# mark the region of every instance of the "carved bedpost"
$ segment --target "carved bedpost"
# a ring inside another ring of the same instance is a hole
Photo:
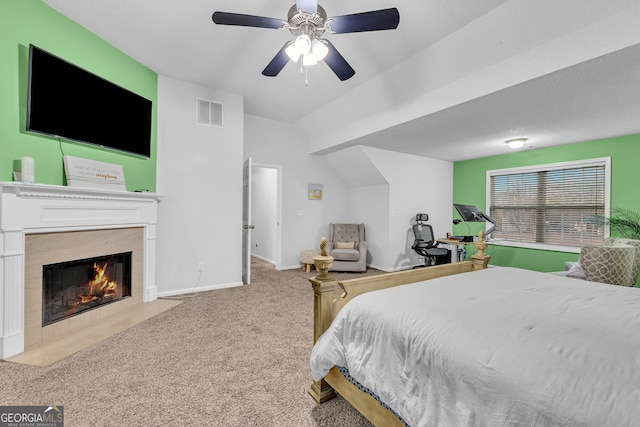
[[[315,343],[323,332],[330,326],[332,319],[333,301],[334,289],[338,282],[327,272],[333,262],[334,258],[327,254],[326,250],[327,244],[327,239],[323,237],[320,243],[321,254],[314,257],[314,262],[318,275],[309,279],[312,285],[314,293],[314,321],[313,342]],[[319,381],[313,381],[309,391],[312,397],[319,403],[329,400],[335,397],[336,393],[331,386],[323,379]]]
[[[484,250],[487,248],[488,244],[483,240],[484,233],[481,229],[478,234],[478,241],[473,244],[477,250],[475,254],[471,256],[474,270],[485,269],[487,268],[489,261],[491,257],[485,254]]]

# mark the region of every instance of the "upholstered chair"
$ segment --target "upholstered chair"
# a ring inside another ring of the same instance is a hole
[[[333,264],[329,271],[335,271],[358,272],[366,271],[367,245],[365,238],[365,228],[363,223],[355,224],[331,223],[329,227],[327,252],[334,258]]]

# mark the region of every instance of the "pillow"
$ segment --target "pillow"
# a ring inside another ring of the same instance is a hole
[[[605,283],[613,285],[632,286],[635,284],[636,280],[633,270],[635,266],[634,262],[636,250],[634,246],[628,245],[616,245],[612,246],[599,246],[601,247],[588,246],[582,247],[580,257],[581,266],[588,281]]]
[[[605,239],[604,246],[614,246],[614,247],[622,245],[630,245],[635,247],[636,251],[634,263],[634,267],[632,271],[632,274],[637,277],[638,271],[639,266],[640,268],[640,240],[629,239],[623,238],[612,238],[610,237]]]
[[[336,242],[336,249],[354,249],[355,247],[355,242]]]
[[[565,276],[578,278],[582,279],[586,279],[585,273],[584,272],[581,267],[580,262],[576,262],[571,264],[571,266]]]

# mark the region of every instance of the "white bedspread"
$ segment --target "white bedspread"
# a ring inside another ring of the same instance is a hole
[[[318,381],[335,365],[347,367],[354,378],[373,391],[411,426],[573,426],[616,427],[640,425],[640,289],[599,284],[513,268],[491,268],[483,271],[461,274],[361,295],[346,305],[312,349],[309,372]]]

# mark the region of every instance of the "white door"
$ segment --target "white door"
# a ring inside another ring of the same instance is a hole
[[[250,284],[251,262],[251,231],[254,227],[251,223],[251,183],[252,161],[250,157],[243,163],[243,213],[242,224],[243,228],[242,247],[242,279],[244,284]]]

